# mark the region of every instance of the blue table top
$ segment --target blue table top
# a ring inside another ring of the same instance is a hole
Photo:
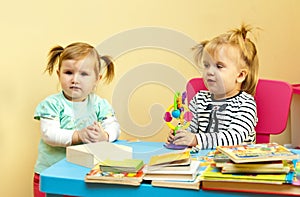
[[[149,183],[142,183],[139,187],[123,185],[104,184],[94,183],[85,183],[84,180],[85,175],[91,170],[88,168],[71,163],[63,159],[41,173],[41,190],[49,194],[62,194],[80,196],[86,196],[90,197],[95,196],[121,196],[119,195],[127,196],[131,195],[136,196],[137,194],[145,196],[160,196],[164,195],[181,196],[185,195],[192,196],[209,196],[213,197],[246,196],[264,197],[269,195],[263,194],[255,194],[231,192],[222,192],[197,190],[179,189],[172,188],[154,187]],[[146,164],[152,155],[156,155],[173,151],[164,147],[162,142],[136,142],[118,141],[115,143],[130,146],[133,148],[133,158],[143,159]],[[206,155],[211,150],[201,150],[196,156]]]

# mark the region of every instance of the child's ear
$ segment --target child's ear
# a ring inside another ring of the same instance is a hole
[[[248,73],[249,72],[245,69],[241,69],[241,70],[237,77],[237,82],[240,83],[241,83],[245,80]]]

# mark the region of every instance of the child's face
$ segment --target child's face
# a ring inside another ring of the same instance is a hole
[[[205,84],[209,91],[214,94],[214,99],[221,99],[228,98],[234,96],[239,93],[240,89],[241,89],[241,85],[247,74],[246,70],[241,68],[239,61],[240,53],[238,49],[229,45],[223,45],[212,55],[204,48],[203,55],[203,65],[204,67],[203,76]]]
[[[94,62],[88,57],[81,60],[66,60],[62,61],[60,69],[57,73],[59,78],[59,80],[65,96],[68,100],[76,102],[84,101],[87,97],[94,89],[98,82],[100,78],[96,75],[94,67]]]

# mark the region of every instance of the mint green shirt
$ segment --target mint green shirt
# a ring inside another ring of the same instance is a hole
[[[40,120],[42,118],[46,118],[50,119],[59,120],[61,129],[74,130],[80,130],[88,126],[93,124],[95,121],[103,123],[106,120],[116,117],[114,111],[110,104],[105,100],[94,94],[90,94],[86,100],[82,102],[71,102],[65,98],[62,92],[52,95],[40,102],[36,108],[34,115],[34,119]],[[51,146],[47,144],[41,139],[39,144],[38,151],[38,156],[37,161],[35,165],[35,172],[40,173],[45,169],[49,167],[61,159],[65,158],[66,152],[66,147],[57,147]],[[110,132],[119,132],[119,124],[117,127],[109,128]],[[116,121],[115,124],[118,124]]]

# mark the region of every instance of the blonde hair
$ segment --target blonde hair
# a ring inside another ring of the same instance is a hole
[[[257,50],[255,44],[247,37],[247,33],[252,31],[252,28],[248,25],[242,24],[240,29],[235,29],[231,30],[224,34],[219,35],[211,40],[207,40],[202,42],[194,47],[193,48],[195,51],[195,60],[198,65],[201,64],[204,47],[210,54],[214,54],[214,52],[218,51],[220,47],[227,44],[231,46],[236,47],[240,52],[241,66],[246,68],[248,71],[247,75],[241,86],[241,90],[253,95],[255,94],[256,87],[258,80],[258,73],[259,63],[257,54]]]
[[[58,70],[60,70],[62,61],[67,60],[79,60],[83,59],[87,57],[94,59],[95,67],[95,72],[97,76],[100,74],[101,70],[101,61],[102,59],[105,63],[107,68],[106,69],[105,79],[107,83],[111,82],[114,76],[114,64],[111,57],[109,56],[100,56],[96,49],[92,46],[86,43],[78,42],[76,42],[69,45],[65,48],[64,48],[60,46],[56,46],[51,49],[48,54],[48,63],[45,72],[47,72],[51,75],[56,65],[58,66]]]

